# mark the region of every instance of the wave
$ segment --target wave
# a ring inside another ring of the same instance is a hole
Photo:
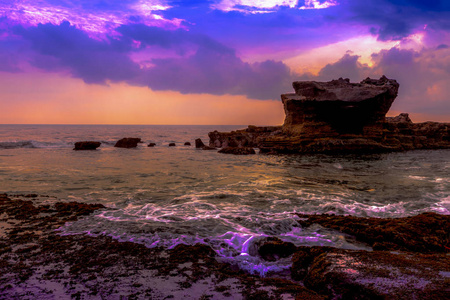
[[[47,142],[31,140],[22,140],[20,141],[0,141],[0,149],[8,149],[29,148],[66,148],[73,147],[73,143],[61,142]]]

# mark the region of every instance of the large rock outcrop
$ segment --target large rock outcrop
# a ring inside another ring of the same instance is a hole
[[[293,83],[295,93],[281,95],[286,117],[282,127],[259,127],[251,126],[247,129],[228,132],[209,132],[210,144],[216,147],[259,147],[263,153],[337,153],[360,152],[381,152],[400,151],[416,149],[435,149],[450,148],[450,123],[439,123],[433,122],[413,123],[408,114],[404,113],[394,118],[385,118],[387,112],[398,94],[399,84],[394,80],[383,76],[378,80],[367,78],[359,83],[350,83],[348,79],[341,78],[327,82],[305,81],[298,81]]]
[[[359,83],[350,83],[348,79],[340,79],[327,82],[305,81],[292,82],[296,93],[281,95],[286,117],[282,130],[288,133],[317,136],[317,128],[321,129],[319,134],[327,137],[350,133],[363,134],[366,127],[385,122],[385,116],[392,104],[398,93],[399,84],[395,80],[389,79],[384,76],[378,80],[366,79]]]

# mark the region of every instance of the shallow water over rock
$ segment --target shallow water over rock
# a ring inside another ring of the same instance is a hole
[[[14,126],[0,125],[0,191],[10,193],[51,195],[61,200],[104,204],[107,209],[60,228],[62,234],[88,233],[92,235],[110,235],[120,240],[142,243],[149,247],[162,246],[170,248],[180,243],[192,244],[198,242],[208,243],[225,260],[236,263],[249,271],[262,273],[286,270],[288,264],[282,261],[269,262],[249,253],[249,249],[261,238],[272,236],[297,245],[323,245],[357,250],[370,248],[339,232],[318,226],[301,228],[297,214],[334,213],[340,215],[348,214],[357,216],[398,217],[414,215],[428,211],[450,214],[450,150],[441,150],[369,155],[258,155],[244,156],[222,155],[214,151],[205,151],[186,146],[168,147],[169,142],[179,145],[200,137],[205,141],[208,132],[217,129],[224,131],[234,130],[242,126]],[[139,137],[144,142],[133,149],[113,148],[115,141],[127,136]],[[82,140],[96,140],[103,143],[96,151],[72,151],[73,143]],[[156,142],[156,147],[146,147],[149,142]]]

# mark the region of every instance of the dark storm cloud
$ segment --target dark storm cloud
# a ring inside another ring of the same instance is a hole
[[[360,78],[369,72],[369,68],[365,65],[362,65],[358,60],[360,56],[356,55],[352,55],[351,53],[347,53],[338,61],[332,64],[328,64],[319,71],[318,77],[322,80],[327,80],[336,79],[340,77],[347,78]]]
[[[33,65],[45,70],[65,69],[69,69],[73,76],[81,78],[88,83],[103,83],[107,80],[116,81],[124,81],[138,74],[139,68],[128,56],[126,51],[130,49],[128,45],[112,39],[108,42],[92,39],[84,32],[79,30],[72,26],[68,22],[64,22],[60,25],[44,24],[39,24],[38,26],[25,28],[20,26],[15,27],[13,31],[16,35],[19,35],[30,42],[32,49],[39,54],[30,60]]]
[[[108,81],[116,82],[121,81],[137,85],[144,85],[156,90],[172,90],[184,93],[237,94],[246,95],[251,98],[262,99],[276,99],[284,85],[292,81],[289,68],[281,62],[269,61],[249,64],[237,57],[234,50],[204,35],[190,33],[183,30],[168,31],[139,24],[125,25],[116,30],[123,36],[101,40],[97,40],[90,37],[85,33],[66,22],[59,25],[45,24],[27,28],[19,26],[14,27],[14,34],[21,36],[30,43],[35,53],[30,62],[35,66],[48,71],[69,70],[73,76],[83,79],[87,83],[104,83]],[[147,46],[158,46],[164,49],[177,51],[179,57],[151,59],[151,68],[143,68],[129,58],[133,51],[141,50]],[[140,41],[140,49],[133,48],[132,44]],[[193,47],[194,54],[186,52]]]
[[[339,8],[343,14],[340,20],[344,22],[364,24],[370,27],[370,33],[377,35],[379,40],[399,40],[413,33],[417,30],[422,30],[426,27],[437,30],[445,30],[450,28],[450,1],[434,1],[380,0],[355,1],[344,2]]]

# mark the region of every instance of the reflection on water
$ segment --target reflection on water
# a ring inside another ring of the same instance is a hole
[[[217,127],[196,126],[33,126],[34,128],[1,125],[0,130],[0,192],[15,193],[35,193],[54,196],[63,200],[101,203],[111,208],[61,228],[61,232],[67,234],[86,232],[92,235],[106,234],[121,240],[128,240],[145,244],[150,247],[157,246],[172,247],[178,243],[208,242],[226,260],[237,263],[247,270],[263,273],[284,270],[288,264],[281,261],[274,263],[263,262],[248,251],[257,240],[266,236],[275,236],[298,245],[326,245],[355,249],[365,249],[364,245],[358,244],[340,233],[319,228],[299,229],[295,213],[328,213],[383,217],[411,216],[427,210],[449,215],[450,205],[450,151],[442,150],[356,156],[352,155],[333,156],[321,155],[239,156],[219,154],[215,151],[204,151],[182,145],[187,141],[200,137],[207,142],[206,134]],[[115,141],[126,136],[140,137],[146,142],[135,149],[120,149],[112,147]],[[73,142],[80,140],[100,140],[104,143],[98,151],[72,151]],[[145,147],[149,141],[158,143],[154,148]],[[168,142],[175,142],[177,147],[168,147]],[[240,127],[222,127],[227,131]]]

